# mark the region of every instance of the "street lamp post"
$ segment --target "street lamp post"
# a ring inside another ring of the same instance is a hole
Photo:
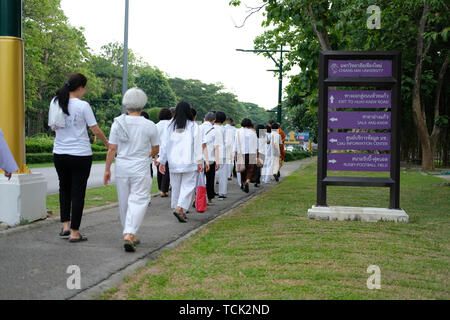
[[[240,49],[236,49],[236,51],[244,52],[263,53],[267,53],[271,59],[275,62],[275,64],[278,69],[272,70],[267,70],[273,72],[278,72],[279,74],[279,82],[278,95],[277,118],[277,122],[281,124],[282,120],[282,91],[283,69],[283,52],[289,52],[289,50],[283,50],[283,45],[281,45],[280,50],[259,49],[249,50]],[[274,57],[273,57],[271,53],[277,53],[275,52],[280,52],[280,58],[278,62]]]
[[[129,0],[125,0],[125,14],[124,35],[124,46],[123,67],[123,80],[122,93],[122,97],[123,97],[128,88],[128,30],[129,4]],[[122,113],[126,113],[125,107],[122,103]]]

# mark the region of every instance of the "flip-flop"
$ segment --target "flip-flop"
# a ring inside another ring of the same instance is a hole
[[[80,234],[79,237],[80,238],[71,238],[70,237],[69,242],[74,243],[85,241],[89,240],[88,239]]]
[[[125,241],[124,244],[124,248],[126,252],[135,252],[136,250],[136,248],[135,243],[134,243],[131,241]]]

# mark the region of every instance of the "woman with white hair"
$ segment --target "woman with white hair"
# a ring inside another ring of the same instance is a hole
[[[123,227],[125,251],[133,253],[136,249],[136,245],[140,242],[136,235],[144,217],[151,199],[150,191],[152,182],[150,171],[151,158],[159,153],[159,135],[155,124],[141,116],[141,112],[147,102],[147,96],[141,89],[132,88],[125,93],[122,104],[126,107],[128,115],[124,114],[114,119],[110,134],[110,145],[107,157],[103,184],[107,185],[111,178],[110,166],[117,153],[115,172],[121,222]]]

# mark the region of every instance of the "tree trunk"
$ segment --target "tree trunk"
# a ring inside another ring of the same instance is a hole
[[[430,136],[427,128],[426,119],[422,110],[421,95],[420,91],[421,89],[421,81],[423,61],[429,46],[424,50],[424,33],[426,22],[426,17],[430,8],[428,3],[425,3],[419,25],[417,44],[416,69],[414,79],[415,81],[413,89],[412,104],[412,109],[419,139],[422,150],[422,168],[425,170],[434,170],[434,154],[431,145]]]

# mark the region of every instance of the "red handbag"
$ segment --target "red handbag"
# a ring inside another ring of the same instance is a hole
[[[197,179],[196,194],[195,205],[197,212],[201,213],[206,211],[207,209],[207,194],[205,176],[203,172],[199,172]]]

